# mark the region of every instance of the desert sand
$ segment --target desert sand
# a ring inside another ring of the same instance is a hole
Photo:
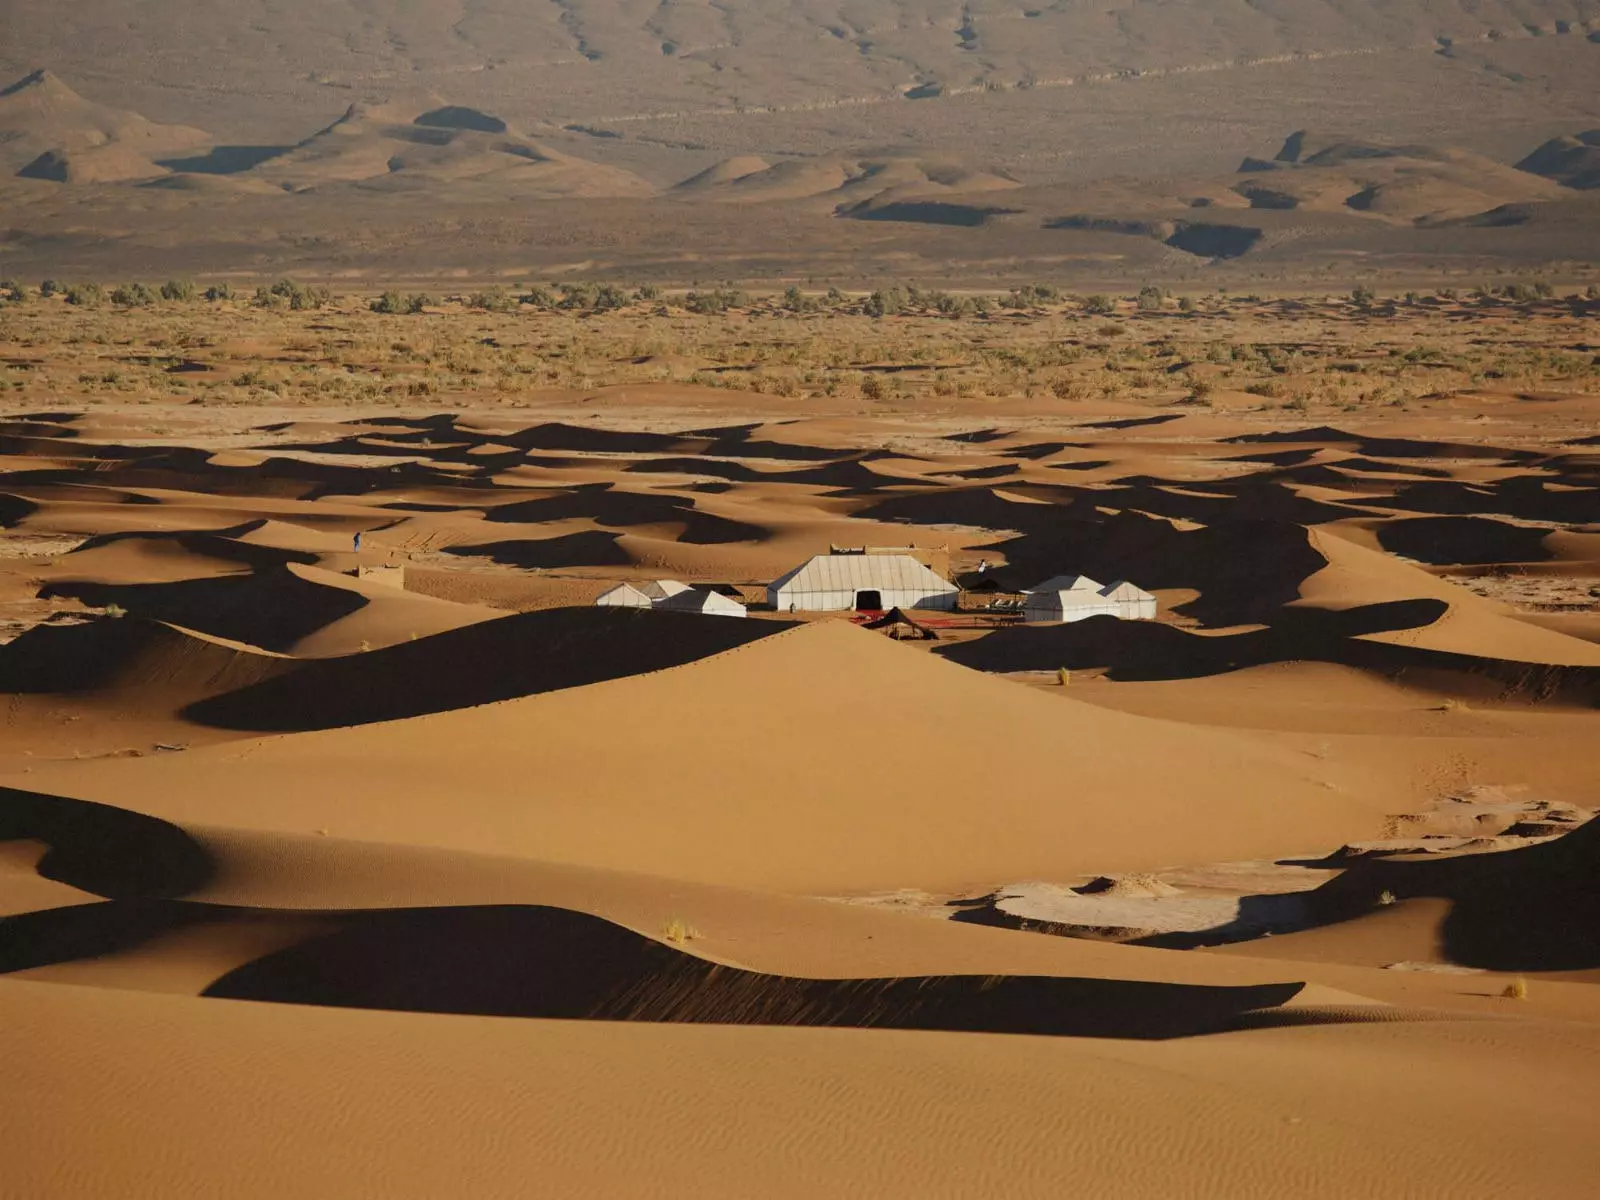
[[[576,330],[442,300],[427,317],[374,316],[364,300],[310,311],[25,309],[0,347],[22,379],[0,425],[0,1041],[6,1193],[22,1196],[850,1196],[1581,1197],[1592,1191],[1600,1062],[1596,697],[1600,697],[1600,391],[1570,347],[1593,330],[1581,297],[1505,314],[1444,298],[1395,318],[1340,304],[1017,318],[885,328],[818,316],[809,353],[852,363],[845,387],[783,368],[754,315],[663,333],[648,354],[602,352],[645,307]],[[764,583],[831,545],[915,547],[966,589],[957,613],[916,613],[934,639],[898,642],[854,616],[764,609]],[[1160,600],[1156,621],[1021,622],[1005,600],[1066,571],[1137,582]],[[667,578],[718,589],[751,605],[749,620],[591,604],[614,584]],[[472,391],[466,372],[489,355],[542,365],[544,387]],[[705,383],[736,329],[761,390]],[[343,396],[316,383],[366,356],[393,390]],[[461,392],[410,393],[405,380],[460,372]],[[571,387],[569,353],[618,378]],[[702,186],[768,186],[750,162]],[[424,320],[438,365],[406,369]],[[1251,351],[1219,362],[1229,327]]]

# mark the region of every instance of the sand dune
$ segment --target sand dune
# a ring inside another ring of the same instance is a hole
[[[0,167],[27,178],[74,183],[96,183],[146,179],[167,173],[154,160],[202,145],[211,139],[204,131],[184,126],[157,124],[135,113],[88,102],[51,72],[39,69],[0,91]]]
[[[904,418],[776,410],[722,392],[656,389],[590,423],[568,409],[275,417],[218,448],[202,426],[153,447],[134,421],[39,412],[11,423],[0,600],[26,629],[0,649],[1,1041],[24,1104],[5,1152],[22,1187],[54,1194],[520,1194],[533,1176],[571,1195],[1049,1195],[1088,1185],[1116,1195],[1582,1195],[1600,954],[1592,932],[1594,642],[1558,630],[1517,588],[1588,595],[1593,468],[1538,403],[1468,426],[1454,409],[1333,428],[1245,410],[1195,412],[1116,404]],[[936,641],[899,644],[840,617],[756,613],[747,621],[589,606],[606,586],[670,576],[743,594],[829,545],[909,544],[948,561],[976,607],[1068,568],[1139,582],[1162,597],[1159,621],[1032,625],[985,607],[928,618]],[[1142,946],[997,927],[987,911],[1015,880],[1064,893],[1135,871],[1241,915]],[[1302,907],[1297,927],[1216,947],[1286,886]],[[1488,1119],[1501,1136],[1459,1142]]]
[[[378,105],[353,105],[338,121],[285,152],[249,169],[250,174],[296,192],[341,183],[359,184],[368,188],[395,189],[490,181],[523,199],[647,195],[654,190],[647,182],[624,170],[583,161],[514,133],[499,117],[432,99],[410,102],[400,100]]]
[[[252,828],[308,829],[327,824],[347,836],[523,853],[714,882],[810,891],[936,885],[1109,866],[1133,868],[1183,857],[1249,857],[1289,838],[1342,841],[1368,827],[1397,794],[1343,765],[1303,761],[1289,752],[1038,696],[933,660],[847,626],[821,623],[665,674],[400,723],[319,734],[253,748],[250,778],[236,781],[219,809],[218,772],[231,774],[229,750],[196,750],[177,764],[155,759],[125,765],[112,777],[92,763],[39,769],[36,783],[192,821],[207,811]],[[815,756],[869,766],[821,792],[804,776],[767,769],[781,745],[789,762]],[[1163,815],[1131,846],[1114,796]],[[444,770],[435,746],[484,746],[469,798],[457,750]],[[673,777],[678,802],[664,810],[641,781],[657,771]],[[607,715],[619,707],[639,714],[620,744]],[[1083,801],[1040,809],[1033,796],[1064,792]],[[619,822],[651,832],[624,845],[610,837]],[[349,794],[330,804],[324,788],[337,777]],[[857,680],[846,701],[834,682],[842,671]],[[1217,778],[1198,808],[1193,780]],[[755,797],[739,781],[750,778],[766,781]],[[709,701],[718,712],[712,727],[702,716]],[[715,697],[751,697],[719,706]]]

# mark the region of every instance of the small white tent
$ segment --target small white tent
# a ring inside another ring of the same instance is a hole
[[[623,583],[602,593],[594,602],[598,606],[614,606],[640,608],[647,608],[651,606],[651,598],[638,588],[628,583]]]
[[[655,603],[654,607],[659,610],[698,613],[704,615],[735,617],[744,617],[748,615],[745,606],[726,596],[710,591],[687,588]]]
[[[717,593],[695,589],[675,580],[658,580],[635,584],[622,583],[599,596],[594,603],[600,606],[616,606],[690,612],[712,615],[744,617],[748,613],[743,605]]]
[[[779,612],[798,611],[888,610],[892,608],[954,610],[959,593],[956,587],[911,556],[894,554],[817,555],[773,582],[767,589],[768,602]]]
[[[1026,620],[1046,622],[1073,622],[1101,615],[1125,619],[1153,619],[1156,615],[1156,600],[1152,595],[1123,580],[1103,587],[1098,582],[1081,575],[1064,575],[1047,580],[1024,593],[1024,612]]]

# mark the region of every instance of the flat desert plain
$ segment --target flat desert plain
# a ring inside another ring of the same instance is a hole
[[[0,1193],[31,1197],[1589,1197],[1600,1169],[1600,761],[1600,391],[1595,299],[1559,287],[1343,297],[790,296],[408,294],[331,296],[290,285],[249,298],[26,293],[0,310],[0,913]],[[962,587],[958,608],[888,621],[767,604],[766,584],[831,548],[901,548]],[[1157,598],[1155,620],[1028,621],[1023,591],[1066,574],[1133,583]],[[746,606],[747,617],[593,604],[602,591],[670,579]]]

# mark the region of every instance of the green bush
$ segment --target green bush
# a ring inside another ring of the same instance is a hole
[[[230,285],[223,283],[210,285],[204,293],[204,297],[207,301],[215,303],[225,301],[230,301],[234,299],[234,292]]]
[[[1140,289],[1135,299],[1136,308],[1142,311],[1158,311],[1164,306],[1165,294],[1161,288],[1151,285],[1146,285]]]
[[[175,280],[169,280],[161,286],[160,291],[161,298],[169,301],[188,302],[194,299],[196,292],[194,284],[187,280]]]
[[[47,299],[58,294],[63,294],[66,290],[64,285],[53,279],[45,279],[40,286],[40,296]]]
[[[66,289],[65,296],[66,302],[74,306],[87,307],[97,307],[104,299],[104,291],[100,284],[96,283],[73,284]]]

